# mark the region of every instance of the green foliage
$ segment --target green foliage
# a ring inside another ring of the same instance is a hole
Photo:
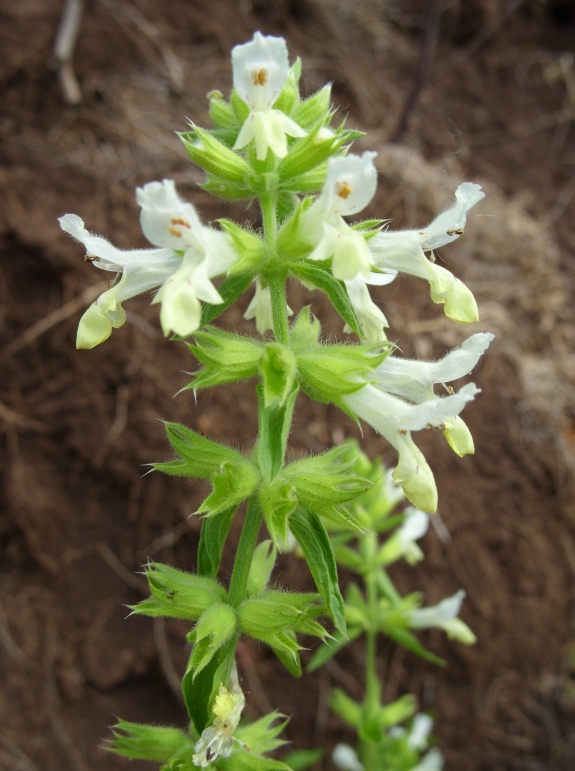
[[[203,518],[198,549],[198,571],[199,575],[215,578],[218,573],[223,551],[237,507],[232,507],[217,515]]]
[[[259,362],[259,371],[262,379],[264,404],[266,409],[275,404],[280,408],[285,404],[293,390],[297,369],[297,363],[294,354],[286,347],[276,342],[265,343]]]
[[[120,720],[112,728],[114,738],[109,741],[108,749],[116,754],[132,759],[140,759],[164,763],[168,762],[175,755],[181,752],[193,753],[193,744],[191,738],[176,728],[141,724]]]
[[[188,641],[193,642],[193,648],[188,665],[188,671],[193,671],[193,679],[209,664],[215,654],[232,636],[236,630],[236,616],[234,610],[227,604],[222,603],[212,605],[203,613],[192,633],[188,634]]]
[[[346,635],[346,625],[343,599],[339,587],[336,563],[330,541],[325,529],[319,518],[312,513],[299,508],[293,515],[290,521],[291,531],[296,538],[305,558],[315,583],[317,589],[337,629],[342,635]]]
[[[233,637],[215,653],[206,666],[196,673],[189,663],[182,682],[182,690],[189,716],[198,735],[212,722],[212,707],[219,690],[220,684],[228,682],[234,662],[236,639]]]
[[[271,540],[266,540],[259,543],[254,552],[248,578],[247,587],[247,596],[249,597],[261,594],[266,588],[268,584],[276,561],[277,551]]]
[[[227,594],[224,588],[212,578],[197,575],[179,570],[161,563],[151,562],[146,565],[144,570],[151,592],[151,597],[131,607],[132,615],[145,615],[155,617],[177,618],[195,621],[213,604],[225,601]]]
[[[252,282],[254,278],[251,272],[247,272],[239,275],[231,275],[222,282],[218,288],[218,291],[223,301],[221,304],[215,304],[205,303],[203,306],[200,328],[212,322],[226,310],[245,292]]]
[[[247,182],[251,174],[250,166],[240,155],[232,150],[224,143],[215,138],[213,134],[194,125],[192,132],[180,134],[182,140],[190,158],[199,166],[207,172],[232,183],[238,186],[244,186],[245,197],[252,194]]]
[[[257,375],[259,363],[263,349],[260,341],[208,326],[204,330],[194,333],[195,345],[188,344],[190,350],[199,362],[203,365],[201,369],[193,374],[193,380],[184,390],[191,389],[196,390],[248,379]]]
[[[258,411],[260,431],[258,439],[257,452],[258,464],[264,481],[268,483],[272,481],[283,465],[288,436],[290,431],[294,406],[298,391],[298,384],[281,406],[277,401],[266,407],[263,385],[259,384],[256,390],[258,398]]]

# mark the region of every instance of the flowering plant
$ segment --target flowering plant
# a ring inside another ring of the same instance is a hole
[[[477,320],[477,308],[471,291],[434,259],[433,251],[462,235],[468,211],[484,197],[478,184],[464,183],[455,191],[455,203],[421,231],[390,231],[382,219],[352,223],[344,218],[362,212],[377,191],[376,153],[353,154],[348,150],[360,132],[333,125],[329,85],[304,100],[299,94],[300,60],[290,67],[285,40],[257,33],[251,42],[232,49],[234,89],[227,101],[218,90],[210,93],[211,130],[192,125],[180,135],[190,158],[207,174],[202,188],[225,200],[258,200],[263,225],[258,229],[221,218],[215,226],[203,224],[193,205],[181,199],[172,180],[154,181],[136,190],[143,233],[154,249],[123,251],[88,231],[78,215],[65,214],[60,226],[84,245],[88,262],[114,275],[108,288],[83,315],[78,328],[77,347],[94,348],[125,323],[124,301],[155,288],[163,332],[186,344],[200,365],[187,388],[197,392],[213,386],[257,378],[259,431],[253,450],[245,453],[218,443],[180,424],[165,423],[174,458],[153,464],[153,469],[170,475],[210,480],[212,490],[196,513],[203,515],[195,573],[152,562],[145,569],[151,596],[133,607],[131,613],[189,621],[191,652],[181,686],[189,717],[187,730],[118,721],[110,749],[118,754],[157,762],[165,769],[286,769],[304,766],[291,755],[281,761],[267,756],[284,743],[279,737],[286,719],[276,711],[247,725],[240,722],[245,702],[234,661],[239,637],[246,634],[268,645],[291,674],[302,675],[300,634],[318,637],[321,643],[312,662],[313,668],[365,631],[369,657],[365,704],[357,705],[340,691],[331,706],[358,730],[360,757],[349,747],[339,747],[334,758],[341,768],[431,769],[441,767],[437,750],[427,750],[430,720],[416,713],[412,697],[383,707],[375,660],[377,634],[385,633],[418,654],[433,659],[411,631],[437,625],[464,643],[473,642],[472,632],[457,617],[463,597],[461,592],[432,608],[422,608],[419,596],[400,598],[384,569],[402,556],[414,563],[423,555],[417,544],[438,504],[433,472],[410,434],[428,428],[441,429],[450,446],[460,456],[473,452],[473,440],[459,413],[479,392],[471,383],[456,392],[446,384],[470,373],[491,341],[490,334],[475,334],[437,363],[405,360],[385,337],[386,318],[370,296],[368,286],[389,284],[400,271],[428,280],[433,301],[443,305],[447,316],[464,325]],[[331,402],[355,420],[370,423],[398,452],[398,465],[390,475],[350,444],[287,463],[285,458],[293,411],[300,392],[321,402]],[[285,287],[288,277],[327,294],[347,331],[356,334],[360,343],[323,341],[319,322],[306,306],[291,322]],[[278,551],[294,538],[308,566],[317,591],[298,593],[275,589],[271,578]],[[212,323],[253,284],[254,293],[245,318],[254,319],[259,337],[237,335]],[[233,520],[246,501],[243,527],[228,587],[218,577],[222,553]],[[342,597],[336,564],[353,569],[365,582],[365,594],[353,583]],[[405,496],[413,506],[396,516],[393,508]],[[398,528],[380,545],[376,534]],[[269,538],[257,543],[264,522]],[[331,618],[333,633],[317,620]],[[438,396],[433,386],[442,384],[448,393]]]

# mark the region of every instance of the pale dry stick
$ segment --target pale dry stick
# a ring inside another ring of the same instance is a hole
[[[93,462],[95,468],[99,468],[103,462],[110,448],[112,447],[123,432],[127,424],[129,396],[130,389],[128,385],[123,385],[118,389],[116,403],[116,414],[113,422],[107,434],[104,438],[98,451],[94,457]]]
[[[87,288],[84,292],[67,303],[49,314],[31,326],[0,351],[0,362],[4,361],[28,345],[54,326],[63,321],[75,313],[81,308],[89,304],[107,288],[109,282],[101,282]]]
[[[163,618],[153,618],[153,631],[156,648],[161,668],[168,684],[181,703],[184,704],[184,701],[181,684],[181,676],[177,673],[172,661],[165,630],[165,623]]]
[[[2,604],[0,602],[0,644],[14,661],[22,666],[27,668],[35,664],[18,645],[14,640],[10,632],[8,620]]]
[[[99,0],[100,4],[104,6],[117,20],[124,30],[135,42],[141,49],[140,38],[132,34],[130,27],[122,23],[121,16],[125,17],[133,26],[140,33],[150,40],[157,49],[162,57],[166,66],[171,87],[177,93],[181,93],[184,82],[184,70],[180,60],[171,48],[161,36],[156,27],[151,23],[133,6],[126,4],[120,5],[109,0]]]
[[[22,750],[4,734],[0,734],[0,741],[6,748],[6,752],[0,750],[0,768],[5,769],[10,769],[10,771],[41,771]]]
[[[61,19],[54,47],[54,55],[56,59],[60,81],[65,102],[70,105],[76,105],[82,103],[82,93],[74,71],[72,60],[83,12],[84,0],[67,0]]]

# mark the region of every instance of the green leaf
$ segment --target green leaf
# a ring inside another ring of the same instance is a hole
[[[254,552],[248,578],[247,587],[247,597],[254,596],[261,594],[266,588],[276,561],[277,551],[271,540],[266,540],[258,544]]]
[[[409,650],[420,657],[433,663],[439,666],[446,666],[446,661],[426,649],[409,630],[393,625],[388,625],[382,622],[380,626],[381,631],[393,639],[402,646]]]
[[[232,637],[213,657],[207,666],[194,677],[194,670],[189,666],[182,681],[182,690],[189,716],[198,734],[201,735],[202,731],[212,722],[212,708],[214,700],[218,693],[220,684],[228,684],[233,663],[237,638]]]
[[[200,328],[212,322],[226,310],[247,290],[253,279],[253,275],[249,272],[241,274],[230,276],[218,287],[218,291],[224,303],[216,304],[205,303],[203,306]]]
[[[234,506],[215,516],[203,518],[198,549],[198,575],[216,578],[220,565],[223,551],[232,522],[238,508]]]
[[[293,391],[282,406],[275,403],[266,408],[263,385],[261,383],[257,386],[258,406],[260,433],[257,448],[258,463],[262,476],[267,483],[271,482],[281,469],[283,465],[288,436],[290,431],[294,406],[299,388],[296,383]]]
[[[314,514],[299,508],[292,514],[290,521],[290,527],[303,553],[317,588],[337,629],[342,635],[346,635],[345,609],[338,582],[337,568],[330,540],[320,519]]]
[[[361,725],[362,719],[362,707],[340,689],[334,689],[331,696],[330,703],[330,708],[347,723],[356,729]]]
[[[254,339],[225,331],[212,326],[208,326],[202,331],[194,332],[195,344],[187,344],[190,350],[199,362],[203,365],[200,370],[192,373],[193,379],[183,390],[196,390],[237,381],[254,377],[258,372],[258,366],[262,353],[263,346],[261,342]]]
[[[334,307],[345,322],[359,337],[363,337],[362,331],[348,296],[344,283],[334,278],[330,271],[322,267],[313,265],[309,263],[290,263],[288,267],[291,273],[307,285],[311,284],[327,294]]]
[[[284,762],[294,771],[304,771],[319,761],[323,758],[324,752],[322,749],[308,750],[302,749],[304,750],[294,750],[283,758]]]

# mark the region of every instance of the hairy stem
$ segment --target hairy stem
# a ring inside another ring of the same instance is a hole
[[[229,600],[232,607],[237,607],[245,598],[247,583],[253,555],[262,523],[263,515],[255,497],[249,500],[241,535],[236,554],[229,590]]]

